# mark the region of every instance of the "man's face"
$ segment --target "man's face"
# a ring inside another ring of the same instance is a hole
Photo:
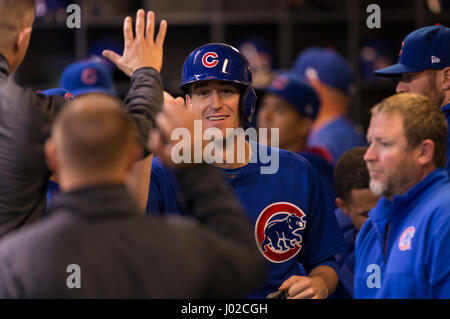
[[[403,74],[402,77],[398,83],[396,89],[396,93],[412,93],[421,94],[426,96],[440,107],[441,107],[444,101],[445,95],[438,81],[437,76],[438,71],[430,70],[425,70],[423,71]]]
[[[194,114],[195,120],[202,120],[203,129],[214,127],[220,129],[225,138],[226,128],[235,128],[240,127],[239,105],[240,99],[240,91],[237,86],[225,81],[211,80],[194,82],[191,87],[191,96],[186,95],[186,103],[188,107]]]
[[[359,231],[364,223],[368,217],[368,212],[374,207],[375,207],[379,199],[379,196],[375,196],[369,188],[365,188],[363,189],[352,189],[350,196],[350,203],[346,204],[346,207],[344,211],[350,218],[355,228]]]
[[[258,128],[268,128],[268,141],[270,141],[270,128],[279,128],[279,148],[288,149],[292,151],[301,151],[291,149],[291,146],[297,144],[299,140],[306,138],[312,121],[305,117],[300,116],[294,107],[286,100],[276,95],[270,93],[265,95],[258,113],[257,124]]]
[[[373,115],[371,119],[367,135],[369,147],[364,157],[370,176],[370,188],[375,195],[382,195],[391,198],[396,194],[402,194],[415,184],[417,180],[417,168],[416,164],[417,152],[413,149],[408,149],[407,140],[404,133],[403,124],[403,118],[399,113],[385,114],[382,113],[377,115]]]

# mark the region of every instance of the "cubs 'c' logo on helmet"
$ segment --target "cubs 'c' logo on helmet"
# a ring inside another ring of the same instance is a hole
[[[298,254],[301,249],[302,237],[299,232],[304,229],[306,225],[304,218],[306,215],[300,208],[293,204],[285,202],[277,202],[266,207],[259,216],[255,226],[255,235],[258,246],[261,252],[266,258],[272,262],[279,263],[287,261]]]
[[[210,68],[212,68],[216,66],[219,62],[218,58],[218,54],[214,52],[208,52],[204,54],[202,58],[202,63],[205,67]]]

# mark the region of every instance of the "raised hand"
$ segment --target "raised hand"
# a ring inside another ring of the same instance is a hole
[[[162,111],[157,115],[156,120],[158,127],[150,132],[149,147],[155,155],[159,156],[161,161],[165,164],[170,166],[183,167],[192,163],[193,159],[192,157],[195,145],[194,134],[194,117],[191,111],[186,108],[184,99],[180,97],[175,99],[168,93],[164,91],[164,106]],[[175,129],[181,129],[189,136],[181,141],[177,140],[172,140],[172,134]],[[187,161],[182,160],[178,152],[174,152],[174,147],[176,147],[188,156]],[[202,147],[202,140],[200,139],[198,147]]]
[[[130,77],[138,69],[144,67],[151,67],[160,72],[162,67],[163,59],[163,46],[167,29],[167,22],[164,20],[161,21],[158,34],[154,40],[155,24],[155,15],[153,11],[149,11],[145,22],[145,11],[141,9],[136,13],[135,36],[133,34],[131,17],[126,17],[123,25],[124,41],[124,50],[121,56],[112,51],[108,50],[103,50],[103,56],[112,61],[121,70]]]

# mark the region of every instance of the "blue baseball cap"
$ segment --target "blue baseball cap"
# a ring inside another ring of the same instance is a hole
[[[42,94],[48,97],[58,95],[56,96],[61,96],[68,100],[72,100],[73,99],[73,95],[69,92],[66,90],[62,88],[54,88],[50,89],[42,91],[40,90],[35,93],[37,93]]]
[[[375,71],[375,75],[383,77],[398,77],[405,73],[417,72],[429,69],[439,70],[450,65],[450,29],[442,25],[435,25],[421,28],[407,35],[402,44],[399,56],[398,63],[382,69]]]
[[[279,72],[274,78],[268,87],[267,92],[278,96],[286,100],[295,107],[296,110],[302,115],[315,119],[319,110],[320,102],[319,96],[311,86],[302,78],[298,74],[291,72]]]
[[[348,62],[337,52],[335,50],[321,47],[311,47],[301,52],[297,57],[294,63],[292,70],[301,76],[307,79],[317,79],[321,82],[329,86],[337,89],[348,95],[351,93],[354,80],[353,72]]]
[[[89,61],[81,61],[69,65],[63,72],[60,79],[60,86],[70,92],[76,97],[82,94],[99,92],[115,96],[117,95],[114,89],[114,83],[112,73],[108,67],[101,62]]]

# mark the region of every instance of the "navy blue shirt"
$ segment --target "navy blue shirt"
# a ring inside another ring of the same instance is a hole
[[[261,174],[260,168],[265,165],[254,159],[260,148],[268,147],[250,141],[252,149],[252,159],[249,164],[234,170],[223,170],[226,180],[247,212],[248,217],[254,226],[255,242],[261,253],[266,259],[270,271],[265,281],[261,287],[248,296],[252,298],[264,298],[268,294],[276,290],[287,279],[293,275],[305,276],[314,268],[320,265],[327,265],[337,270],[337,265],[334,259],[334,255],[346,247],[339,229],[334,212],[332,198],[326,194],[314,168],[302,157],[291,152],[279,150],[279,170],[274,174]],[[184,213],[184,209],[175,198],[179,188],[175,181],[173,172],[163,167],[158,159],[153,158],[149,196],[148,211],[154,212],[158,211]],[[269,148],[269,153],[274,149]]]

